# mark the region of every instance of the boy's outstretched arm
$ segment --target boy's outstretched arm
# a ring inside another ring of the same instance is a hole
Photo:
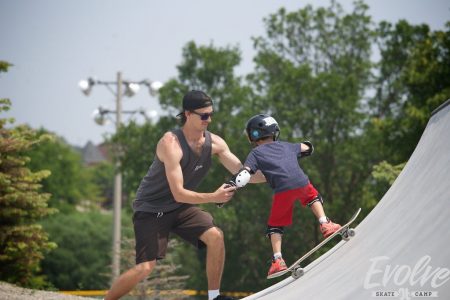
[[[243,187],[248,183],[261,183],[266,182],[266,179],[262,172],[258,170],[257,172],[252,172],[250,168],[246,166],[242,167],[237,173],[233,175],[229,182],[231,184],[239,188]]]
[[[250,183],[262,183],[266,182],[266,179],[262,172],[259,170],[254,173],[253,173],[249,182]],[[249,169],[248,167],[245,168]]]

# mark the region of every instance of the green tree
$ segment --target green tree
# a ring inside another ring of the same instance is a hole
[[[93,172],[83,165],[81,155],[73,147],[69,145],[61,138],[41,128],[38,132],[39,135],[51,135],[53,138],[40,143],[25,153],[32,159],[29,165],[31,170],[38,170],[43,169],[50,170],[52,175],[42,180],[43,191],[51,194],[50,205],[63,211],[72,210],[84,200],[88,200],[93,203],[97,203],[101,200],[99,187],[94,183],[93,176]]]
[[[369,192],[372,197],[366,197],[364,201],[368,201],[367,206],[373,208],[388,190],[403,169],[406,163],[402,163],[397,165],[392,165],[385,161],[383,161],[378,164],[374,166],[372,171],[370,183],[372,183],[366,186],[369,188]]]
[[[42,263],[42,272],[47,277],[49,282],[56,288],[62,290],[74,290],[83,289],[92,290],[105,289],[109,287],[110,274],[111,252],[112,238],[111,240],[112,217],[110,213],[103,213],[98,211],[84,212],[74,212],[56,215],[46,219],[42,222],[42,226],[50,236],[52,240],[58,244],[58,248],[46,255]]]
[[[3,72],[7,72],[9,67],[10,67],[13,65],[8,62],[4,61],[1,61],[0,59],[0,75]]]
[[[113,164],[109,161],[105,161],[100,163],[90,166],[86,168],[87,176],[91,181],[92,184],[95,185],[98,190],[99,196],[99,200],[104,207],[108,207],[112,206],[112,201],[109,200],[113,198],[115,168]]]
[[[387,22],[381,22],[378,27],[377,34],[377,44],[381,57],[376,69],[377,76],[374,85],[376,93],[370,102],[372,119],[368,131],[374,133],[379,147],[379,154],[395,164],[406,161],[414,149],[424,129],[433,110],[450,97],[450,23],[447,23],[446,30],[431,31],[428,25],[412,25],[405,21],[401,21],[394,25]]]
[[[56,211],[49,208],[47,204],[50,195],[40,192],[40,181],[49,176],[50,172],[45,170],[33,172],[26,166],[30,160],[23,153],[47,137],[37,137],[35,133],[27,127],[21,126],[13,128],[7,128],[6,123],[12,123],[11,119],[0,119],[0,233],[0,279],[26,287],[42,287],[45,283],[44,277],[36,275],[40,272],[40,262],[43,258],[45,253],[54,248],[55,244],[49,241],[48,235],[38,223],[39,220]],[[11,104],[8,99],[0,99],[0,112],[8,110]],[[2,62],[1,67],[3,71],[7,68],[7,64]]]

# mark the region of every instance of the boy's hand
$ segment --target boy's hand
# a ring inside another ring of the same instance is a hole
[[[301,144],[301,149],[302,157],[309,156],[314,152],[314,148],[312,143],[309,141],[303,141]],[[307,150],[303,150],[303,145],[309,146]]]

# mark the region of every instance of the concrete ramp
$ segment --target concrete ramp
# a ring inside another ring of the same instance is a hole
[[[341,242],[325,254],[306,267],[304,276],[296,280],[290,277],[262,291],[245,298],[249,300],[258,299],[284,300],[319,299],[440,299],[450,299],[450,104],[450,99],[434,112],[415,150],[402,172],[380,202],[358,226],[356,236],[347,243]]]

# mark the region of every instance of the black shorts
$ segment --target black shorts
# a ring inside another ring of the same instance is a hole
[[[206,246],[199,238],[204,232],[213,227],[215,227],[212,216],[207,212],[195,206],[188,204],[184,204],[172,212],[165,213],[161,216],[156,213],[138,211],[134,213],[133,220],[136,244],[136,264],[157,259],[161,259],[165,257],[170,232],[174,233],[193,245],[198,248],[202,248]]]

